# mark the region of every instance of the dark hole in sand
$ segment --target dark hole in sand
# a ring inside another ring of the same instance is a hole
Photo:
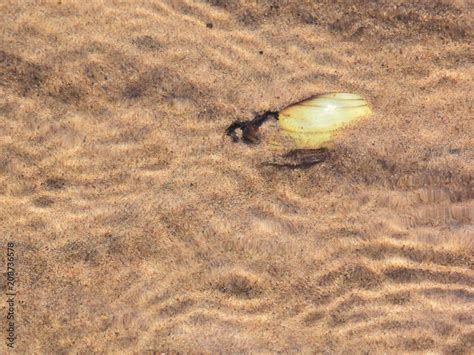
[[[34,198],[33,204],[38,207],[47,207],[51,206],[54,202],[55,201],[51,198],[46,196],[41,196],[35,199]]]
[[[66,182],[67,181],[62,178],[48,178],[43,184],[47,190],[58,190],[64,188]]]

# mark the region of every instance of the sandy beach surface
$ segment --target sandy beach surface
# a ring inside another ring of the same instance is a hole
[[[2,0],[0,6],[0,218],[2,352],[7,351],[7,242],[14,242],[14,351],[18,353],[149,353],[158,352],[247,353],[428,353],[469,354],[474,348],[474,147],[472,26],[474,6],[472,1],[346,1],[142,0],[138,1]],[[235,120],[247,120],[266,110],[277,110],[314,94],[337,91],[360,93],[371,105],[374,115],[336,136],[326,161],[306,169],[292,169],[265,164],[283,153],[270,149],[264,140],[260,145],[233,144],[223,132]]]

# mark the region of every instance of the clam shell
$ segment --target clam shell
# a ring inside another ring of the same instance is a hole
[[[296,147],[301,148],[314,148],[322,146],[331,140],[336,132],[364,117],[369,116],[372,112],[368,104],[361,96],[351,93],[329,93],[310,98],[289,106],[280,111],[279,116],[279,127],[285,136],[290,137]]]

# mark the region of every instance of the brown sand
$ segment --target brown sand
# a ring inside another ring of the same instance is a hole
[[[193,1],[189,0],[95,1],[1,1],[0,88],[0,239],[15,241],[17,281],[16,317],[18,353],[169,351],[194,352],[281,352],[380,353],[426,352],[469,353],[473,349],[474,319],[473,84],[472,1],[322,1]],[[275,154],[264,146],[233,144],[222,136],[224,130],[234,119],[248,119],[265,110],[276,110],[318,92],[354,91],[369,99],[375,116],[338,136],[328,161],[304,171],[261,165]],[[2,263],[7,250],[2,242]],[[7,310],[1,302],[2,320]]]

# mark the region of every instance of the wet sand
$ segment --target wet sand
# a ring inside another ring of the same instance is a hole
[[[15,241],[17,284],[16,311],[17,353],[117,352],[270,352],[389,353],[424,352],[468,353],[473,346],[474,271],[473,106],[472,4],[468,1],[396,2],[340,1],[314,4],[310,1],[275,2],[162,0],[85,2],[84,1],[5,1],[1,2],[0,91],[0,241]],[[314,94],[334,91],[357,92],[368,100],[375,114],[337,136],[326,161],[307,169],[287,169],[266,164],[280,154],[262,145],[233,144],[223,132],[235,119],[246,120],[268,110],[277,110]]]

